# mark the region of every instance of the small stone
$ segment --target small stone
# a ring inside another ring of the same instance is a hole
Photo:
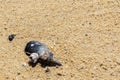
[[[14,34],[12,34],[8,36],[9,41],[12,41],[16,35]]]
[[[89,22],[89,26],[90,25],[93,23]]]
[[[62,76],[62,74],[61,73],[57,73],[57,75]]]
[[[4,28],[4,30],[7,30],[7,28]]]
[[[26,63],[22,63],[22,66],[25,67],[28,65]]]
[[[50,70],[47,66],[45,69],[45,72],[50,72]]]
[[[22,73],[18,72],[17,75],[20,75]]]

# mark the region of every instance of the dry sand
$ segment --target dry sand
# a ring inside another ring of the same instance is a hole
[[[0,57],[0,80],[120,80],[120,0],[0,0]],[[24,54],[24,48],[26,43],[31,40],[37,40],[47,44],[54,54],[54,56],[58,58],[58,60],[62,62],[63,66],[59,67],[50,67],[50,72],[45,73],[45,68],[41,67],[40,64],[33,68],[29,66],[27,62],[29,61],[28,57]],[[10,33],[16,34],[15,38],[11,43],[7,38]],[[24,63],[26,63],[26,67],[21,66]]]

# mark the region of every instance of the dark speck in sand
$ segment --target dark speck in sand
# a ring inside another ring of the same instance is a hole
[[[12,41],[16,35],[14,34],[12,34],[8,36],[9,41]]]

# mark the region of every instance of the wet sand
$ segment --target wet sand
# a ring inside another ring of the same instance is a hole
[[[1,44],[0,51],[0,80],[119,80],[120,78],[120,21],[120,0],[0,0],[0,46]],[[26,43],[31,40],[36,40],[45,43],[50,48],[54,55],[58,60],[62,62],[63,66],[59,67],[49,67],[51,72],[45,73],[45,69],[39,63],[33,68],[27,64],[29,60],[24,52],[24,48]],[[16,34],[14,40],[10,42],[7,36],[11,34]],[[26,66],[22,66],[23,63],[26,63]]]

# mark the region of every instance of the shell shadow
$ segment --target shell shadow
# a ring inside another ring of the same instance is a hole
[[[50,62],[46,60],[39,59],[36,63],[30,62],[31,61],[28,62],[29,66],[33,67],[34,68],[37,64],[41,64],[39,65],[44,68],[47,66],[52,67],[58,66],[62,66],[62,64],[54,63],[55,62]]]

